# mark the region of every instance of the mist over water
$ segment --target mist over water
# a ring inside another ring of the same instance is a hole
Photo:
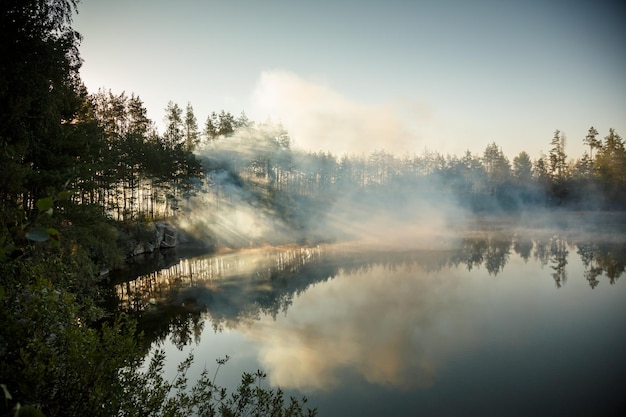
[[[281,125],[264,124],[257,127],[239,129],[232,135],[215,140],[197,153],[206,170],[206,176],[199,190],[184,201],[180,224],[187,234],[197,241],[216,248],[240,248],[293,243],[309,243],[352,241],[402,249],[432,249],[448,247],[458,241],[461,234],[476,230],[505,227],[522,234],[532,230],[549,230],[557,234],[564,229],[570,233],[603,234],[625,226],[624,215],[546,206],[540,190],[505,184],[492,193],[487,190],[472,191],[478,182],[464,173],[452,174],[438,168],[439,160],[402,158],[381,151],[367,156],[355,155],[338,160],[330,154],[301,152],[290,148],[291,139]],[[585,207],[595,203],[591,193]]]
[[[363,173],[371,177],[359,185],[346,177],[355,173],[357,168],[345,163],[341,172],[337,172],[337,163],[330,154],[312,154],[288,148],[290,139],[281,126],[267,125],[255,130],[241,129],[231,136],[223,137],[197,153],[208,172],[202,189],[184,203],[185,213],[179,225],[193,238],[222,247],[249,247],[267,244],[334,242],[347,240],[375,243],[379,245],[414,248],[439,247],[455,237],[453,232],[465,228],[470,214],[454,194],[440,192],[444,187],[444,181],[436,174],[425,177],[406,175],[402,176],[391,172]],[[356,161],[369,162],[365,156],[352,156]],[[392,155],[380,152],[381,157],[388,158]]]

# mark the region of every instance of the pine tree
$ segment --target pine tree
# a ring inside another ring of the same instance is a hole
[[[553,138],[551,142],[552,147],[549,153],[550,172],[553,179],[560,181],[564,180],[567,175],[567,158],[565,152],[565,140],[566,142],[565,134],[561,132],[557,129],[554,134]]]
[[[532,177],[532,162],[528,153],[522,151],[519,155],[514,158],[513,163],[513,174],[518,183],[523,184],[530,184]]]
[[[248,128],[253,126],[253,122],[250,120],[248,118],[244,111],[242,111],[240,115],[237,119],[235,119],[234,125],[235,129],[237,129],[244,128],[242,129]]]
[[[185,151],[192,152],[198,146],[200,137],[200,133],[198,130],[198,126],[196,117],[195,117],[191,103],[188,103],[186,109],[185,113],[184,128],[184,135]]]
[[[483,154],[483,162],[487,175],[488,183],[488,187],[491,194],[496,194],[499,188],[509,180],[510,174],[510,163],[500,148],[494,143],[488,145]]]
[[[184,132],[183,113],[181,108],[170,100],[165,110],[166,114],[164,119],[166,124],[165,131],[163,135],[163,140],[166,148],[173,149],[184,144]]]
[[[147,110],[139,96],[132,94],[127,104],[127,109],[129,121],[129,132],[142,137],[146,139],[154,135],[154,129],[153,122],[147,117]]]
[[[612,201],[626,201],[626,149],[624,141],[615,130],[611,128],[602,145],[598,152],[595,162],[597,173],[607,195]]]
[[[534,161],[533,168],[533,176],[535,180],[541,183],[545,184],[550,181],[550,177],[548,169],[548,163],[546,162],[546,158],[545,154],[541,153],[539,158]]]
[[[80,35],[70,27],[77,1],[69,0],[47,1],[31,0],[3,1],[0,14],[0,150],[0,205],[19,199],[27,212],[34,207],[34,202],[48,192],[49,187],[59,189],[74,176],[73,167],[86,151],[79,137],[73,135],[76,116],[83,104],[78,70],[81,62],[78,50]]]
[[[218,136],[218,132],[219,124],[217,114],[213,111],[207,118],[205,124],[204,131],[203,129],[203,134],[207,142],[208,143],[212,143]]]
[[[598,131],[592,126],[589,130],[587,135],[584,140],[584,143],[590,147],[590,152],[589,156],[592,161],[593,161],[593,149],[597,149],[601,146],[601,142],[595,137],[598,135]]]
[[[228,112],[222,110],[218,117],[218,135],[223,136],[227,136],[231,135],[234,131],[235,127],[235,120],[233,116]]]

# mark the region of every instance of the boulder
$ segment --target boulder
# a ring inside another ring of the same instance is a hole
[[[156,238],[155,247],[164,248],[172,248],[178,245],[179,241],[179,235],[178,231],[175,227],[168,223],[162,222],[155,223],[156,233]]]
[[[150,242],[142,241],[135,246],[132,252],[132,256],[134,256],[146,253],[150,253],[154,251],[155,249],[154,243]]]
[[[164,222],[157,222],[144,225],[141,229],[137,228],[137,232],[132,235],[126,242],[127,252],[128,256],[135,256],[143,254],[151,253],[158,249],[165,248],[172,248],[176,246],[180,243],[180,236],[178,230],[171,224]]]

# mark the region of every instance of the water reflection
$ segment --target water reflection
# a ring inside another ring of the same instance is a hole
[[[377,251],[357,245],[331,245],[308,248],[294,246],[265,248],[184,259],[170,266],[116,286],[120,307],[139,316],[141,328],[148,336],[148,341],[163,340],[169,335],[174,343],[180,348],[192,342],[199,343],[207,316],[215,330],[237,327],[242,323],[256,322],[266,315],[275,320],[278,315],[287,311],[294,298],[316,284],[340,276],[350,276],[358,271],[365,277],[355,285],[362,287],[371,280],[387,287],[393,279],[393,289],[409,285],[416,286],[405,289],[411,294],[428,294],[433,291],[440,291],[437,286],[442,284],[429,279],[425,285],[420,279],[410,280],[409,276],[461,267],[471,271],[483,268],[489,275],[496,276],[502,273],[514,252],[526,263],[533,260],[539,263],[545,276],[553,279],[558,289],[566,285],[568,278],[568,258],[574,254],[578,255],[583,266],[582,279],[586,279],[591,288],[596,288],[605,276],[612,285],[623,274],[626,267],[626,243],[619,241],[591,241],[557,235],[533,236],[500,232],[494,233],[482,233],[462,238],[457,246],[446,250],[416,251]],[[422,364],[420,384],[426,382],[429,369],[437,360],[428,360]],[[333,312],[342,307],[339,299],[332,307]],[[393,300],[400,300],[403,293],[392,295]],[[373,289],[373,295],[383,294],[377,289]],[[420,317],[426,317],[423,312],[415,313]],[[420,301],[420,305],[428,305],[428,301]],[[461,327],[454,332],[463,333]],[[387,281],[379,276],[390,277]]]
[[[359,409],[358,415],[451,415],[460,408],[446,409],[444,398],[453,398],[457,407],[482,405],[481,410],[497,410],[499,415],[510,415],[510,404],[525,405],[529,398],[557,414],[564,408],[552,393],[557,385],[574,396],[569,409],[588,415],[600,407],[615,407],[614,394],[626,339],[623,334],[626,287],[616,284],[626,269],[626,243],[621,235],[611,240],[559,233],[494,230],[469,233],[446,248],[435,250],[386,250],[361,244],[339,244],[310,247],[291,246],[263,248],[185,258],[162,269],[119,284],[116,289],[121,308],[136,316],[149,344],[156,341],[171,346],[170,353],[192,348],[209,363],[226,353],[249,361],[234,372],[260,368],[267,372],[271,385],[303,392],[328,415],[345,415]],[[213,345],[223,346],[226,340],[238,340],[224,351],[211,351]],[[380,401],[394,405],[382,411]],[[591,390],[581,381],[594,381]],[[538,414],[526,408],[526,415]]]
[[[465,319],[473,306],[459,284],[462,274],[446,272],[428,274],[413,265],[392,265],[375,264],[359,269],[341,270],[332,282],[313,287],[299,297],[296,309],[274,323],[264,316],[255,326],[239,326],[238,330],[258,345],[260,362],[271,371],[271,382],[276,385],[307,390],[326,390],[336,388],[341,382],[342,371],[347,369],[372,383],[407,389],[431,386],[438,371],[449,355],[470,348],[476,341],[475,330]]]

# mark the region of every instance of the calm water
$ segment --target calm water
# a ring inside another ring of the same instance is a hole
[[[355,244],[269,248],[193,257],[117,286],[121,307],[139,313],[142,326],[154,340],[153,345],[166,348],[171,366],[168,376],[173,377],[176,365],[193,349],[197,361],[191,379],[205,367],[215,369],[215,359],[230,355],[230,361],[219,370],[218,381],[225,386],[236,385],[242,372],[263,369],[268,375],[267,386],[280,386],[290,395],[306,395],[322,416],[450,416],[487,415],[512,416],[577,416],[624,415],[623,386],[626,375],[626,285],[625,280],[626,240],[620,232],[604,238],[550,231],[523,234],[501,231],[468,233],[466,237],[435,242],[434,249],[397,249]]]

